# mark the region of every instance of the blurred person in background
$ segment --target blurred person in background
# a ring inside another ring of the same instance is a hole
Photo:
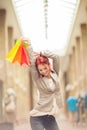
[[[70,121],[72,125],[73,126],[77,124],[78,118],[78,99],[74,96],[69,96],[67,99],[66,103],[67,103],[69,114]]]
[[[84,103],[85,115],[85,121],[87,121],[87,91],[84,96]]]
[[[85,115],[84,102],[84,97],[80,94],[78,98],[78,116],[79,114],[78,123],[80,124],[85,122]]]
[[[6,116],[5,114],[6,118],[5,116],[7,122],[10,122],[15,123],[16,119],[16,95],[15,91],[11,88],[8,88],[6,92],[5,99],[5,110]]]

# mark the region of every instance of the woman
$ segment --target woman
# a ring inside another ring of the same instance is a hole
[[[62,106],[60,90],[59,81],[59,57],[55,54],[51,53],[53,52],[45,51],[41,52],[39,55],[34,53],[32,48],[31,45],[30,45],[28,49],[30,61],[31,61],[30,72],[31,70],[32,77],[36,84],[37,88],[39,92],[39,100],[34,108],[30,113],[30,122],[32,130],[59,130],[57,123],[54,116],[54,108],[53,103],[55,97],[56,101],[56,102],[59,108],[63,107]],[[53,69],[51,69],[51,65],[49,59],[49,58],[53,60]]]

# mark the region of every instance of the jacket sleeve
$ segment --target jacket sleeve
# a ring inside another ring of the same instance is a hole
[[[59,56],[56,54],[50,51],[46,50],[47,51],[43,51],[42,50],[41,55],[43,55],[51,59],[52,59],[53,65],[53,69],[57,74],[58,76],[59,72]]]
[[[59,88],[59,91],[56,91],[56,93],[55,93],[56,103],[59,108],[63,108],[64,107],[64,101],[63,101],[63,91],[62,91],[62,83],[59,77],[59,86],[60,88]],[[59,76],[60,77],[60,76]]]
[[[63,108],[63,100],[61,92],[56,92],[55,97],[57,106],[59,107],[57,108]]]
[[[32,46],[29,46],[28,50],[29,58],[31,63],[30,67],[30,71],[33,78],[35,81],[39,76],[38,72],[35,65],[35,63],[36,57],[33,51],[33,50]]]

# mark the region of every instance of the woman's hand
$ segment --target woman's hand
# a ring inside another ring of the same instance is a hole
[[[22,41],[25,42],[30,46],[31,46],[31,41],[29,39],[25,38],[21,38]]]

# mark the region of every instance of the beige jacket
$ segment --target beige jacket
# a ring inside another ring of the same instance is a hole
[[[55,89],[54,90],[50,89],[48,80],[46,77],[40,77],[36,68],[35,63],[35,58],[36,58],[33,52],[32,46],[31,48],[30,46],[28,50],[31,63],[30,70],[34,81],[38,89],[40,97],[39,100],[34,108],[30,113],[30,116],[39,116],[41,115],[52,114],[50,115],[54,114],[54,108],[53,104],[54,98],[56,99],[56,103],[60,109],[61,106],[62,108],[62,103],[60,90],[59,79],[59,59],[58,55],[55,54],[51,52],[47,51],[45,51],[41,52],[41,54],[51,59],[52,59],[53,63],[53,71],[51,73],[51,78],[52,78],[55,85]]]

